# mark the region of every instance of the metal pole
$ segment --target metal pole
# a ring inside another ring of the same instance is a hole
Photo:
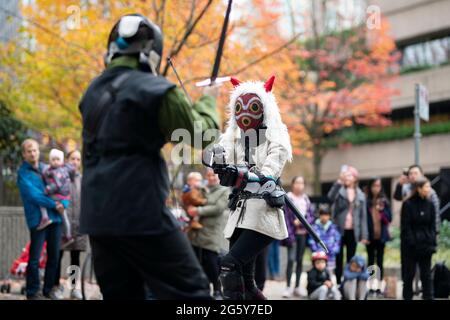
[[[448,202],[442,209],[441,207],[439,214],[442,215],[449,207],[450,209],[450,202]]]
[[[176,77],[179,82],[179,83],[187,98],[191,106],[193,105],[193,101],[189,95],[180,77],[179,76],[177,71],[170,57],[168,57],[167,60],[168,63],[173,70]]]
[[[415,163],[416,165],[420,165],[420,140],[421,136],[420,129],[420,125],[419,104],[419,99],[420,89],[419,84],[415,84],[415,103],[414,114],[415,130],[414,134],[415,144]]]

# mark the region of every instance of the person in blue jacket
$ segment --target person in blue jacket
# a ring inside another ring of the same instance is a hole
[[[345,267],[344,272],[344,280],[342,284],[342,288],[343,294],[345,300],[365,300],[367,296],[367,287],[366,283],[369,278],[369,273],[367,272],[365,259],[361,256],[355,255],[349,262]]]
[[[26,139],[22,144],[22,155],[24,160],[18,171],[17,182],[24,208],[26,222],[30,232],[30,247],[29,260],[26,272],[26,297],[33,300],[49,298],[56,299],[53,288],[55,281],[57,266],[59,258],[59,249],[61,237],[61,224],[62,220],[61,215],[64,211],[64,206],[58,202],[45,195],[45,187],[41,173],[46,164],[39,162],[40,151],[38,143],[32,139]],[[43,296],[39,292],[40,286],[38,265],[39,267],[39,260],[45,240],[47,243],[47,261],[44,279]],[[40,207],[47,207],[48,214],[53,223],[42,230],[36,230],[41,220],[41,212]]]

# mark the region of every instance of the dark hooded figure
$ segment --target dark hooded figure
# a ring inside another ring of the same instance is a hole
[[[169,192],[169,184],[167,168],[160,151],[176,129],[185,129],[192,135],[194,131],[194,122],[200,123],[203,131],[218,128],[218,118],[215,108],[216,89],[207,88],[211,95],[205,95],[192,105],[181,91],[158,73],[162,53],[163,41],[160,29],[146,18],[137,14],[123,16],[113,27],[108,40],[108,51],[105,57],[106,69],[90,84],[79,105],[83,120],[83,152],[84,176],[82,181],[80,231],[89,235],[92,248],[94,268],[104,299],[144,299],[146,295],[145,288],[149,288],[155,299],[204,299],[210,297],[208,281],[202,270],[186,237],[181,231],[173,215],[165,205]]]

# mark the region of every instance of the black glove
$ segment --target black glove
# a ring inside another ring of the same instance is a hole
[[[238,170],[236,166],[234,165],[227,165],[226,167],[222,168],[218,168],[214,170],[218,175],[220,180],[220,184],[223,186],[235,186],[236,181],[238,176]]]

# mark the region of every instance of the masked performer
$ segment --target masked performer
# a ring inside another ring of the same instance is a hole
[[[258,82],[239,82],[236,78],[231,80],[234,86],[229,105],[230,117],[227,129],[214,149],[213,167],[219,175],[222,185],[234,187],[229,202],[230,213],[224,232],[226,238],[230,240],[230,251],[222,260],[220,278],[225,299],[241,300],[266,299],[261,291],[256,287],[254,279],[255,261],[256,256],[275,239],[284,240],[288,235],[282,209],[284,196],[277,184],[286,161],[291,161],[292,153],[289,135],[286,126],[282,121],[275,97],[271,91],[275,79],[273,75],[266,83]]]

